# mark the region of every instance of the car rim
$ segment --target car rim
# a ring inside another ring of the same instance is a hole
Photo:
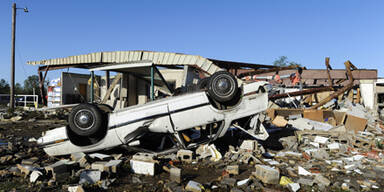
[[[215,87],[214,91],[217,95],[222,96],[226,96],[230,95],[233,91],[234,87],[231,82],[231,80],[225,77],[220,77],[222,78],[217,78],[214,85],[215,85]]]
[[[87,130],[91,129],[91,128],[94,124],[94,120],[95,118],[92,112],[88,110],[84,109],[80,110],[75,114],[74,122],[76,126],[77,127],[82,130]]]

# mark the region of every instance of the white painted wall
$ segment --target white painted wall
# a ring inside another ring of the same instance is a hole
[[[166,81],[171,83],[175,83],[175,88],[181,87],[183,84],[183,78],[184,70],[182,69],[161,69],[160,71]]]
[[[373,109],[374,109],[375,103],[375,84],[374,80],[360,80],[360,89],[361,97],[366,108]]]

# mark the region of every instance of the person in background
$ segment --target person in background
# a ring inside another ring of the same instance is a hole
[[[279,74],[277,73],[279,73],[277,70],[275,74],[272,78],[276,84],[282,84],[282,81]]]
[[[299,84],[301,79],[301,75],[303,71],[302,68],[298,68],[298,69],[294,74],[293,72],[290,76],[290,78],[292,85],[294,85]]]

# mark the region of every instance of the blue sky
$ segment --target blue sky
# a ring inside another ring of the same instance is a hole
[[[367,1],[359,0],[244,0],[240,1],[218,0],[131,0],[109,1],[81,0],[50,1],[46,0],[0,0],[0,13],[0,77],[9,81],[10,65],[11,6],[14,1],[20,7],[28,6],[29,14],[19,10],[17,16],[16,65],[16,82],[22,82],[29,75],[37,74],[37,66],[27,66],[25,61],[47,59],[103,51],[136,50],[165,51],[199,55],[210,58],[265,64],[270,64],[280,56],[284,56],[309,68],[324,68],[324,57],[331,56],[331,65],[335,68],[343,68],[343,62],[348,59],[359,68],[373,68],[379,70],[379,76],[384,76],[383,68],[384,54],[384,1],[374,0]],[[49,73],[50,80],[58,76],[60,71]]]

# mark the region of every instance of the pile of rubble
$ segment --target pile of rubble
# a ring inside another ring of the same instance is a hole
[[[266,117],[264,123],[269,124],[269,128],[276,128],[287,129],[294,128],[294,136],[282,137],[278,139],[285,149],[277,151],[266,149],[254,140],[244,140],[240,147],[229,146],[227,151],[222,155],[213,144],[209,145],[202,145],[194,151],[180,150],[177,155],[162,157],[157,158],[172,158],[166,170],[170,172],[170,182],[167,186],[168,191],[202,191],[206,190],[219,191],[250,191],[261,190],[269,188],[294,191],[309,191],[316,189],[323,191],[331,188],[336,190],[359,191],[363,190],[374,191],[380,191],[384,182],[384,137],[383,132],[384,128],[382,122],[375,116],[360,105],[353,105],[346,101],[340,110],[333,111],[313,110],[287,110],[277,111],[273,109]],[[183,169],[174,165],[178,160],[197,166],[208,162],[217,169],[223,173],[214,180],[201,183],[183,178]],[[133,173],[155,175],[156,162],[151,155],[150,159],[141,159],[131,160]],[[239,179],[235,177],[243,172],[250,172],[247,178]],[[151,164],[150,170],[142,171],[146,167],[144,162]],[[247,171],[239,169],[241,165],[246,165]]]

